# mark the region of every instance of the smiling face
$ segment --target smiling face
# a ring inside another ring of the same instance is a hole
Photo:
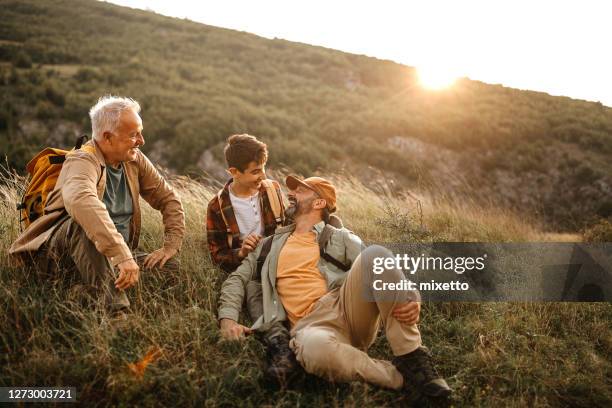
[[[316,192],[302,185],[298,185],[294,190],[290,190],[288,194],[289,206],[286,210],[286,216],[291,219],[295,220],[298,216],[309,213],[313,211],[319,211],[325,207],[325,200],[321,199]]]
[[[265,163],[258,163],[252,160],[243,172],[234,167],[230,167],[229,171],[233,178],[233,182],[240,186],[242,189],[255,190],[261,188],[261,182],[266,178],[265,169]]]
[[[130,161],[135,160],[140,146],[144,145],[145,141],[142,133],[143,127],[141,118],[137,113],[130,109],[121,112],[119,124],[114,132],[104,132],[103,138],[105,147],[104,150],[105,156],[110,165],[116,165],[121,162]]]

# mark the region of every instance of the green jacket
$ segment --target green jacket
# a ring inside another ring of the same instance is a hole
[[[263,315],[253,325],[252,329],[265,329],[274,322],[286,320],[286,314],[276,288],[276,270],[281,249],[295,228],[294,224],[279,229],[274,233],[272,246],[261,271],[261,281],[263,297]],[[257,260],[262,249],[261,243],[257,248],[246,257],[241,264],[227,279],[222,286],[218,314],[219,319],[227,318],[238,322],[247,286],[256,272]],[[360,238],[346,228],[334,229],[324,251],[335,259],[345,264],[352,264],[363,249],[363,244]],[[318,268],[327,281],[329,291],[341,286],[347,272],[346,272],[320,257]],[[317,240],[324,227],[325,223],[321,222],[313,227]]]

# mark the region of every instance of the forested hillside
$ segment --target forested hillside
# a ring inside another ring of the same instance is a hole
[[[511,209],[544,221],[550,229],[578,230],[612,214],[612,109],[601,104],[519,90],[464,79],[448,90],[435,92],[420,88],[414,69],[395,63],[282,40],[270,40],[247,34],[94,1],[60,0],[0,0],[0,153],[8,157],[8,165],[21,171],[29,158],[44,145],[69,146],[78,133],[89,132],[88,109],[102,93],[129,95],[142,102],[146,142],[143,150],[159,163],[182,174],[218,173],[222,141],[230,134],[248,132],[270,143],[272,167],[284,166],[305,174],[317,170],[349,173],[368,182],[376,175],[395,179],[402,188],[424,190],[446,197],[465,198]]]

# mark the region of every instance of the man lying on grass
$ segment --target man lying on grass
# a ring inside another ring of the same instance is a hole
[[[277,322],[288,320],[291,326],[291,346],[299,362],[307,372],[337,382],[361,380],[392,389],[399,389],[403,386],[429,397],[446,397],[452,392],[447,384],[436,372],[427,349],[422,346],[420,333],[417,327],[420,311],[419,295],[413,292],[374,293],[371,282],[374,278],[389,282],[399,282],[405,278],[400,270],[387,270],[381,275],[372,275],[373,258],[392,256],[389,250],[379,246],[372,246],[362,251],[362,240],[347,229],[327,227],[325,222],[336,209],[336,189],[328,180],[316,177],[301,180],[290,175],[286,180],[290,203],[287,214],[293,216],[296,223],[277,230],[273,236],[263,240],[223,284],[218,313],[222,336],[226,339],[241,339],[252,330],[237,323],[247,284],[260,272],[263,291],[263,316],[254,324],[253,329],[259,330]],[[381,322],[394,355],[393,362],[373,359],[365,351],[374,341]],[[332,233],[325,238],[326,244],[320,248],[319,242],[326,230]]]
[[[185,230],[182,204],[176,193],[139,149],[144,143],[139,103],[131,99],[109,96],[101,98],[91,109],[92,140],[79,149],[69,152],[62,167],[54,189],[47,199],[44,214],[30,224],[11,246],[10,253],[18,256],[47,273],[69,279],[77,273],[83,282],[95,289],[108,309],[117,317],[124,318],[130,304],[125,291],[139,281],[140,268],[164,267],[168,273],[176,270],[179,264],[172,258],[181,246]],[[139,200],[141,196],[154,208],[162,212],[164,227],[164,242],[161,248],[149,254],[137,250],[141,225]]]

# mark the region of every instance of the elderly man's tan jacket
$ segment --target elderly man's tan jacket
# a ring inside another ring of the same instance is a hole
[[[129,247],[116,229],[102,200],[106,185],[106,166],[104,158],[95,141],[90,141],[80,150],[70,152],[67,156],[54,189],[48,198],[44,215],[35,221],[18,237],[9,250],[10,254],[22,254],[37,250],[46,242],[61,220],[68,216],[72,217],[83,229],[88,237],[95,245],[98,251],[108,257],[114,266],[133,257],[130,248],[135,249],[138,245],[141,226],[140,196],[156,209],[162,212],[164,228],[164,248],[180,250],[185,230],[184,214],[181,202],[177,194],[140,150],[135,160],[122,163],[125,172],[133,203],[133,214],[130,227]]]

